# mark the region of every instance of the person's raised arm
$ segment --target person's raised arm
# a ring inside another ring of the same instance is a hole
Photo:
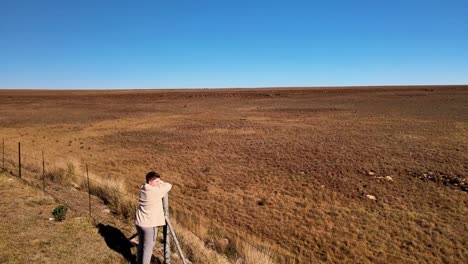
[[[160,189],[159,191],[161,196],[163,197],[171,190],[172,186],[172,184],[165,182],[161,181],[160,185]]]

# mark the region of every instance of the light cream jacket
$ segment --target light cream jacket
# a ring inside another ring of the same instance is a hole
[[[169,192],[173,185],[162,181],[161,180],[158,186],[152,186],[149,184],[145,184],[141,186],[139,194],[139,202],[136,214],[135,224],[141,227],[149,227],[164,226],[166,223],[163,209],[162,198]]]

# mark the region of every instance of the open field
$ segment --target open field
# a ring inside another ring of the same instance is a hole
[[[282,252],[313,262],[395,263],[399,262],[468,263],[467,198],[468,154],[468,86],[436,87],[375,87],[371,88],[192,90],[96,91],[28,91],[0,90],[0,137],[4,137],[8,151],[15,148],[20,140],[25,154],[40,157],[40,149],[45,149],[47,159],[52,162],[64,157],[89,164],[93,173],[111,179],[124,178],[128,189],[136,194],[146,172],[151,169],[159,171],[166,180],[175,184],[171,196],[172,206],[224,224],[229,229],[252,235]],[[15,154],[7,152],[7,158],[14,159]],[[376,200],[367,199],[367,195],[374,195]]]

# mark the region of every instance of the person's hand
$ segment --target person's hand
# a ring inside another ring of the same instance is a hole
[[[159,178],[157,179],[156,180],[156,187],[161,187],[161,185],[165,183],[164,181]]]
[[[164,182],[158,178],[159,179],[155,179],[149,182],[150,185],[154,187],[160,187],[160,185]]]

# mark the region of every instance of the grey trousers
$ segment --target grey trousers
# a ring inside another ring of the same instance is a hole
[[[137,261],[138,264],[148,264],[150,263],[154,247],[156,238],[158,233],[158,227],[141,227],[137,225],[136,225],[138,237]]]

